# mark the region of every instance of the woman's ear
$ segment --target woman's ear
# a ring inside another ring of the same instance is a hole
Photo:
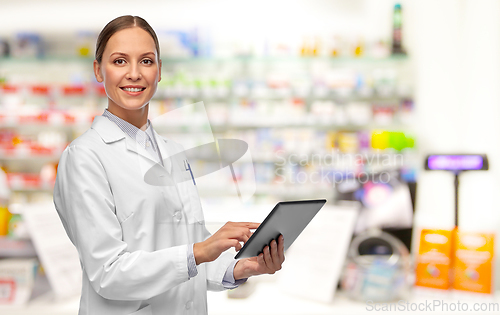
[[[101,72],[101,68],[97,60],[94,60],[93,66],[94,68],[94,74],[96,79],[99,83],[103,82],[103,78]]]
[[[159,70],[158,68],[159,73],[158,82],[162,81],[161,80],[161,73],[162,61],[163,60],[159,59]]]

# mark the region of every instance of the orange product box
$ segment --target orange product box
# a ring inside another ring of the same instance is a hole
[[[31,90],[32,94],[39,95],[48,95],[50,92],[50,87],[47,85],[33,85],[32,87],[31,85]]]
[[[446,230],[439,230],[423,229],[421,233],[419,250],[416,262],[416,285],[418,286],[442,289],[447,289],[451,286],[449,280],[451,268],[452,240],[452,231]]]
[[[82,85],[64,85],[62,89],[63,94],[67,96],[80,95],[84,95],[86,91],[84,86]]]
[[[3,93],[17,93],[18,89],[19,90],[18,86],[6,84],[0,84],[1,90],[2,88]]]
[[[492,273],[494,253],[494,234],[488,233],[467,232],[457,231],[455,248],[453,255],[453,262],[454,274],[453,289],[481,293],[493,293],[492,285],[493,277]]]
[[[4,236],[7,235],[8,229],[8,224],[11,217],[11,213],[9,212],[7,207],[3,206],[0,206],[0,236]]]

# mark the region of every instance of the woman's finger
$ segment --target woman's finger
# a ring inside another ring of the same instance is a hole
[[[253,233],[249,230],[251,229],[246,229],[245,232],[246,240],[248,240],[252,235]]]
[[[265,267],[264,254],[262,253],[257,256],[257,260],[258,264]]]
[[[272,258],[271,257],[270,250],[269,246],[266,246],[263,251],[264,257],[263,256],[265,264],[265,265],[268,270],[273,270]]]
[[[246,241],[250,238],[251,234],[250,230],[246,228],[240,228],[232,228],[225,231],[221,236],[225,238],[238,240],[238,241],[246,243]]]
[[[235,247],[235,251],[240,251],[242,247],[242,246],[238,241],[238,243]]]
[[[244,238],[243,242],[246,243],[250,237],[249,235],[245,234],[243,238]]]
[[[280,270],[281,268],[281,263],[278,254],[278,246],[276,240],[272,240],[271,243],[271,247],[270,251],[272,262],[272,269],[275,270]]]
[[[231,225],[239,227],[245,227],[249,229],[257,229],[260,225],[260,223],[250,222],[231,222]]]
[[[238,247],[241,249],[241,245],[239,241],[235,239],[230,239],[232,240],[228,240],[228,243],[231,245],[227,248],[234,247],[237,251],[239,250]]]
[[[282,235],[280,235],[278,239],[278,252],[279,260],[281,264],[283,263],[285,259],[284,252],[284,236]]]

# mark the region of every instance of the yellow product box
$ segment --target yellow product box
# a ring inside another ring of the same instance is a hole
[[[423,229],[421,233],[419,250],[416,263],[416,285],[418,286],[442,289],[448,289],[450,286],[450,280],[452,245],[452,231],[446,230],[439,230]]]
[[[464,232],[458,231],[456,237],[456,245],[455,245],[453,261],[454,275],[453,288],[457,290],[461,290],[482,293],[492,293],[492,282],[493,280],[492,273],[494,253],[494,234],[486,233]]]

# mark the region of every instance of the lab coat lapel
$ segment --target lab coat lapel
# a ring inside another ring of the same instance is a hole
[[[168,140],[161,136],[153,129],[153,132],[158,146],[160,151],[161,157],[163,161],[164,167],[171,175],[172,173],[172,161],[170,157],[177,152],[170,152],[168,149]]]
[[[148,159],[155,163],[157,163],[155,159],[152,157],[150,153],[146,151],[146,149],[139,145],[135,140],[136,139],[131,139],[130,137],[126,137],[126,144],[127,150],[134,152],[142,156],[143,157]]]
[[[157,163],[152,156],[133,139],[126,135],[114,122],[110,121],[107,117],[103,116],[95,116],[93,123],[91,128],[97,131],[105,143],[109,144],[125,138],[127,150],[131,151],[155,163]]]

